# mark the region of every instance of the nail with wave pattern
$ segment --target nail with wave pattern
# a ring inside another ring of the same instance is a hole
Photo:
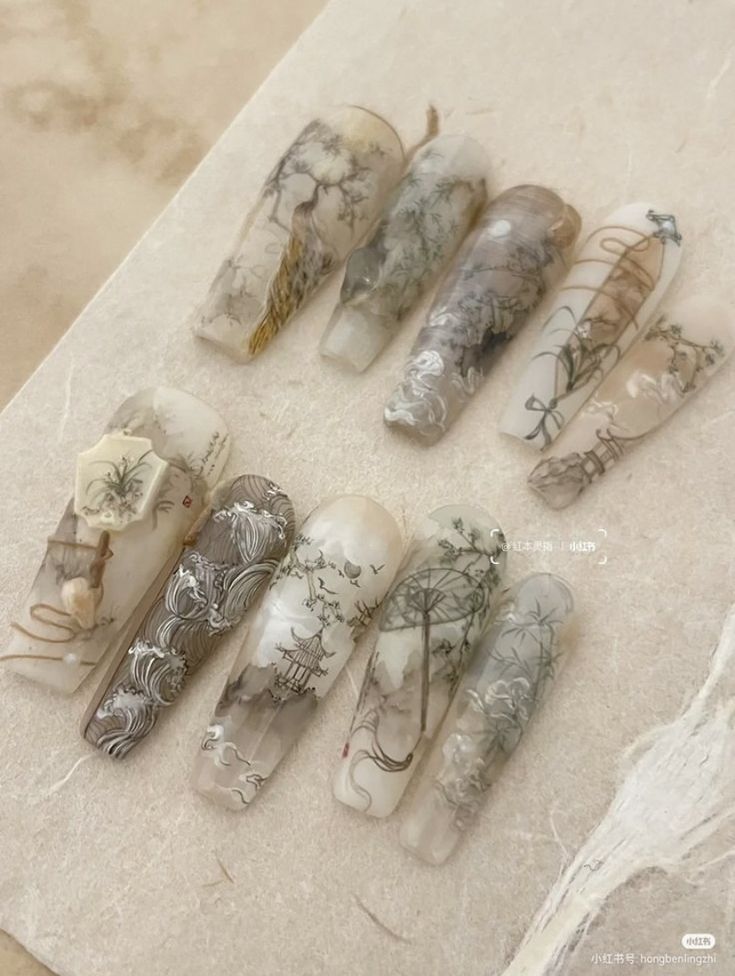
[[[82,726],[84,738],[113,758],[122,758],[152,731],[162,710],[175,703],[194,671],[211,655],[224,636],[237,625],[250,605],[258,598],[293,539],[294,513],[290,500],[276,484],[259,476],[245,475],[217,488],[210,510],[131,643],[102,682]]]

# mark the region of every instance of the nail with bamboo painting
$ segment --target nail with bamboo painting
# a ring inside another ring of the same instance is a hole
[[[239,622],[250,605],[261,595],[278,562],[285,555],[294,535],[294,513],[290,500],[276,484],[259,476],[245,475],[217,487],[209,509],[187,540],[189,545],[131,642],[125,642],[99,688],[81,726],[85,739],[113,758],[123,758],[153,730],[160,712],[174,705],[194,672]]]
[[[333,784],[334,795],[340,801],[372,816],[385,817],[395,809],[424,751],[439,726],[496,598],[505,566],[504,535],[495,521],[482,509],[451,504],[437,510],[422,521],[381,612],[378,641],[368,663],[357,705]]]
[[[271,171],[256,203],[246,219],[231,252],[222,265],[195,320],[195,332],[237,359],[245,362],[264,349],[370,227],[388,191],[399,178],[405,162],[400,138],[390,124],[368,109],[348,105],[311,121],[300,133]]]
[[[560,290],[529,361],[514,390],[500,424],[501,430],[541,450],[552,442],[643,331],[670,284],[681,260],[681,237],[675,216],[647,203],[632,203],[614,212],[588,238]]]
[[[193,787],[223,807],[240,811],[250,804],[306,726],[322,698],[326,695],[352,652],[356,642],[382,600],[401,560],[402,540],[394,518],[374,500],[360,496],[341,496],[318,507],[305,521],[290,550],[277,569],[218,702],[194,764]]]
[[[70,694],[121,637],[134,612],[154,597],[156,580],[178,556],[186,534],[203,509],[209,493],[218,480],[229,451],[229,435],[223,420],[213,409],[191,395],[171,388],[159,387],[142,390],[125,401],[112,418],[100,443],[78,457],[75,493],[48,542],[46,552],[28,598],[12,624],[13,635],[0,661],[17,673]]]
[[[455,253],[486,200],[486,176],[489,164],[485,151],[470,137],[444,134],[433,139],[416,154],[406,174],[391,196],[370,239],[353,251],[347,262],[340,298],[320,345],[321,353],[359,371],[366,369],[398,331],[401,323]]]
[[[562,632],[573,610],[573,597],[566,582],[552,574],[535,574],[514,585],[504,594],[460,684],[422,772],[418,788],[402,825],[400,837],[403,846],[430,864],[442,864],[452,852],[465,831],[475,822],[488,790],[495,783],[559,671],[563,658]]]
[[[579,214],[555,193],[541,186],[525,185],[508,189],[490,203],[442,282],[427,319],[417,337],[403,372],[404,376],[387,403],[384,413],[385,423],[427,444],[437,441],[452,424],[484,380],[494,360],[529,319],[535,308],[566,272],[580,226]]]
[[[584,489],[607,471],[648,434],[656,429],[684,404],[723,364],[735,346],[735,320],[731,311],[721,303],[706,297],[696,297],[679,302],[671,311],[659,316],[608,377],[554,444],[553,454],[540,461],[529,475],[528,483],[552,508],[561,509],[573,502]]]

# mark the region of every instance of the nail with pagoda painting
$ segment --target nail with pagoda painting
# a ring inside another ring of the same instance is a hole
[[[122,640],[133,618],[155,598],[160,577],[168,572],[181,552],[185,537],[204,508],[210,492],[219,479],[229,451],[229,435],[223,420],[213,409],[191,395],[172,388],[158,387],[143,390],[126,400],[114,414],[100,442],[78,455],[74,496],[47,542],[46,552],[24,606],[12,622],[13,635],[0,661],[16,672],[65,693],[72,693],[112,646]]]
[[[333,783],[334,796],[347,805],[379,818],[389,815],[397,805],[423,753],[442,720],[496,598],[505,565],[505,540],[499,526],[484,510],[469,506],[451,505],[439,509],[423,520],[382,609],[377,643],[369,661],[352,722]]]
[[[85,738],[104,753],[115,758],[123,758],[153,730],[160,712],[173,706],[194,673],[259,596],[293,538],[294,514],[290,500],[279,487],[266,478],[247,474],[217,487],[205,518],[188,539],[190,543],[132,640],[123,643],[84,718],[81,731]]]
[[[435,866],[444,862],[478,815],[487,792],[494,785],[559,671],[563,658],[562,632],[573,610],[573,598],[567,583],[552,574],[535,574],[514,585],[504,594],[460,684],[421,775],[419,784],[399,834],[403,847]]]
[[[318,507],[306,520],[276,572],[218,702],[195,763],[193,785],[199,791],[224,807],[239,811],[249,805],[301,733],[347,661],[358,638],[382,600],[399,565],[402,551],[401,535],[393,517],[374,500],[360,496],[341,496]]]
[[[501,430],[541,450],[552,442],[643,331],[670,284],[680,262],[682,240],[675,217],[647,203],[632,203],[614,212],[588,238],[560,290],[529,361],[516,386],[500,423]]]
[[[320,345],[321,354],[359,371],[366,369],[398,331],[402,322],[454,254],[486,201],[487,155],[479,144],[467,136],[443,135],[432,140],[418,152],[401,182],[392,194],[370,239],[352,252],[347,263],[339,301]]]
[[[559,509],[567,506],[593,481],[600,477],[650,432],[654,431],[687,401],[723,364],[735,346],[735,318],[726,305],[706,297],[695,297],[680,302],[669,312],[658,317],[641,338],[603,383],[554,444],[553,454],[541,460],[528,477],[528,483],[553,508]]]
[[[273,168],[231,251],[219,271],[195,320],[195,332],[236,359],[246,361],[262,350],[276,335],[371,226],[386,195],[399,178],[404,165],[404,151],[397,133],[389,123],[368,109],[348,105],[311,121],[301,132]]]

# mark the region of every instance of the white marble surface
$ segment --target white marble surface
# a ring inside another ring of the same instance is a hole
[[[240,818],[214,808],[189,790],[188,777],[197,741],[239,641],[233,640],[210,662],[147,747],[120,766],[89,754],[76,729],[93,682],[68,701],[3,673],[4,732],[0,762],[0,923],[63,976],[229,973],[482,975],[500,973],[568,853],[575,850],[609,802],[621,753],[638,734],[673,715],[703,672],[733,590],[732,532],[733,372],[730,363],[686,409],[569,510],[552,514],[523,485],[533,454],[495,432],[502,406],[536,336],[538,320],[515,341],[451,433],[429,452],[383,428],[382,409],[430,297],[375,367],[362,377],[346,374],[319,358],[316,346],[336,297],[339,274],[254,365],[240,367],[190,338],[187,323],[274,157],[313,112],[329,101],[361,102],[389,116],[410,141],[419,135],[429,100],[442,110],[445,131],[466,131],[488,147],[497,190],[520,182],[548,183],[579,208],[588,230],[621,201],[652,195],[675,202],[689,246],[673,294],[730,288],[734,203],[729,133],[735,101],[735,9],[725,0],[615,0],[478,4],[475,0],[334,0],[242,112],[179,195],[0,418],[0,446],[10,465],[0,528],[5,545],[0,577],[2,620],[20,599],[70,485],[74,453],[88,444],[112,405],[136,388],[156,381],[180,385],[222,410],[238,438],[229,470],[268,473],[292,496],[300,518],[327,493],[371,492],[412,529],[415,517],[447,502],[477,502],[492,511],[515,542],[553,541],[552,553],[510,553],[509,578],[534,570],[558,571],[574,588],[580,621],[576,645],[558,685],[456,858],[439,871],[417,863],[398,847],[399,818],[373,822],[335,804],[328,785],[374,633],[367,635],[312,726],[253,809]],[[696,884],[650,874],[614,897],[569,966],[569,976],[592,976],[594,951],[675,951],[684,931],[716,932],[719,962],[706,973],[731,973],[734,874],[731,861],[723,861]],[[588,555],[558,548],[574,540],[594,540],[603,550]]]

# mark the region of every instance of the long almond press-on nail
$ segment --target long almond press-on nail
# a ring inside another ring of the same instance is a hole
[[[117,641],[136,608],[155,596],[154,584],[178,556],[185,535],[203,509],[207,495],[218,480],[229,451],[229,436],[223,420],[213,409],[191,395],[171,388],[157,387],[139,392],[125,401],[112,418],[101,441],[78,457],[75,494],[47,544],[46,552],[27,601],[12,624],[13,636],[0,660],[17,673],[70,694]]]
[[[477,816],[487,791],[495,783],[559,670],[563,649],[559,636],[573,609],[573,599],[566,582],[550,574],[534,574],[511,588],[502,601],[459,686],[442,728],[438,733],[416,792],[401,828],[401,845],[432,865],[444,862]]]
[[[645,203],[632,203],[614,212],[588,239],[562,286],[538,342],[508,404],[499,428],[541,450],[550,444],[641,333],[665,293],[681,260],[681,239],[675,217]]]
[[[553,289],[567,269],[581,223],[577,212],[553,192],[541,186],[523,185],[505,191],[489,205],[446,276],[406,363],[403,379],[390,398],[384,413],[385,422],[429,444],[438,440],[451,425],[483,381],[498,353],[522,328],[547,291]]]
[[[82,726],[85,739],[110,756],[122,758],[151,732],[161,710],[174,704],[193,673],[229,631],[236,626],[250,605],[258,598],[293,539],[294,515],[290,500],[276,484],[259,476],[245,475],[217,488],[209,516],[198,531],[192,547],[186,550],[131,643],[125,643],[122,653],[102,682]]]
[[[607,378],[554,445],[554,454],[541,461],[530,474],[527,483],[554,509],[566,507],[593,481],[600,477],[645,436],[657,428],[678,409],[720,368],[735,346],[735,320],[730,310],[719,302],[697,297],[680,302],[670,312],[659,317]]]
[[[333,784],[335,798],[350,806],[379,818],[389,815],[396,807],[423,752],[443,718],[455,688],[490,611],[505,565],[504,537],[497,523],[483,510],[466,506],[445,506],[422,522],[382,610],[378,641],[369,662],[351,726]]]
[[[485,176],[488,168],[487,156],[478,143],[469,137],[445,135],[435,138],[419,151],[403,179],[392,195],[371,238],[351,254],[347,263],[340,299],[320,345],[321,353],[360,371],[364,370],[390,341],[404,318],[454,254],[486,200]]]
[[[386,593],[401,558],[402,544],[399,530],[392,516],[375,501],[361,496],[343,496],[318,507],[305,522],[286,558],[281,562],[216,707],[196,761],[193,779],[195,788],[223,806],[237,811],[248,805],[294,743],[349,658],[357,640]]]
[[[246,361],[263,349],[361,238],[378,213],[386,193],[399,177],[405,160],[399,136],[385,120],[365,109],[349,105],[309,123],[270,172],[256,205],[247,218],[233,250],[220,269],[194,325],[198,335],[214,343],[236,359]]]

